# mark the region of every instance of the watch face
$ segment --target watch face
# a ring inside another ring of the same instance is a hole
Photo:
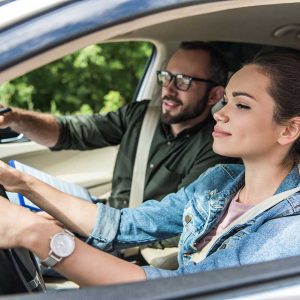
[[[66,257],[70,255],[73,251],[75,247],[75,243],[74,238],[73,238],[69,235],[65,233],[57,233],[52,239],[50,244],[51,248],[55,255],[59,256],[60,257]]]

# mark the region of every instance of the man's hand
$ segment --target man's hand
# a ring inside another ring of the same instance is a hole
[[[9,127],[14,131],[22,134],[31,140],[46,146],[49,147],[53,147],[57,142],[59,138],[60,131],[60,127],[58,122],[55,117],[49,114],[35,112],[19,108],[13,107],[11,112],[7,112],[2,115],[0,113],[0,128],[4,128]],[[5,107],[1,104],[0,105],[0,109]]]
[[[11,124],[14,120],[14,116],[12,112],[11,108],[7,108],[7,107],[0,104],[0,128],[5,128],[11,126]],[[6,108],[8,109],[1,113],[1,110],[5,109]]]

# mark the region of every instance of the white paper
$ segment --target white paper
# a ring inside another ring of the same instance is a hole
[[[88,191],[88,190],[76,184],[68,182],[51,175],[29,166],[14,160],[13,163],[15,168],[20,171],[24,172],[31,175],[48,184],[56,188],[61,191],[74,196],[91,202],[91,196]],[[19,195],[15,193],[7,193],[9,198],[12,202],[21,204],[20,202]],[[25,206],[35,209],[39,209],[38,207],[25,197],[21,196],[24,202]],[[12,163],[9,164],[12,165]]]

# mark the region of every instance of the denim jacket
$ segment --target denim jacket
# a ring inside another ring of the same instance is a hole
[[[208,170],[189,186],[167,196],[160,202],[153,200],[145,202],[137,208],[133,209],[128,208],[119,210],[99,204],[96,224],[87,242],[94,246],[107,251],[145,244],[181,234],[178,257],[179,267],[176,271],[158,269],[148,266],[144,268],[147,278],[167,277],[196,272],[238,266],[296,255],[300,255],[300,193],[295,194],[282,201],[244,224],[233,227],[227,234],[222,236],[217,240],[205,259],[199,263],[195,263],[190,260],[193,253],[197,252],[195,245],[201,239],[217,225],[225,209],[239,189],[244,185],[244,166],[235,164],[233,165],[218,165]],[[299,167],[295,166],[280,185],[275,194],[282,192],[300,185]]]

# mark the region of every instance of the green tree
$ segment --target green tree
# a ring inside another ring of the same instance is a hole
[[[121,106],[131,101],[134,92],[139,80],[143,73],[148,58],[152,52],[152,48],[151,44],[144,42],[125,42],[123,43],[112,43],[97,45],[91,45],[77,52],[27,74],[12,81],[7,82],[0,86],[0,96],[1,102],[8,105],[58,114],[72,114],[76,113],[85,114],[90,113],[105,112],[116,109]]]

